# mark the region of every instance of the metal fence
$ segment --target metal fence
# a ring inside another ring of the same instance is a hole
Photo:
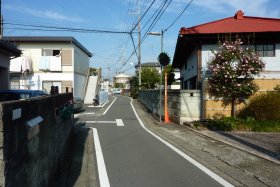
[[[106,91],[100,91],[98,95],[99,97],[98,96],[99,105],[101,105],[108,101],[108,92]]]

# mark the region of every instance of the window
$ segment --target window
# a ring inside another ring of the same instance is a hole
[[[13,89],[20,89],[20,75],[10,75],[10,88]]]
[[[59,56],[61,54],[61,50],[46,49],[43,49],[42,54],[42,56]]]
[[[275,55],[275,45],[271,44],[267,44],[269,45],[255,45],[255,51],[262,57],[274,57]]]
[[[261,57],[275,57],[275,45],[273,44],[257,44],[255,45],[250,45],[246,47],[248,47],[255,50]]]

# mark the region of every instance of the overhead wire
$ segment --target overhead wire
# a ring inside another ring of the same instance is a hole
[[[11,23],[7,22],[3,22],[3,25],[23,26],[28,27],[41,28],[54,30],[59,31],[63,31],[80,32],[97,33],[102,33],[119,34],[130,34],[130,32],[124,31],[117,31],[107,30],[89,29],[85,29],[77,28],[65,27],[49,26],[37,25],[29,24]]]
[[[135,25],[131,30],[132,33],[133,31],[145,16],[155,2],[155,0],[153,0],[153,1],[149,6],[141,17]]]
[[[173,0],[170,0],[166,6],[165,5],[167,2],[167,0],[165,4],[164,3],[164,10],[160,12],[159,16],[158,16],[154,22],[150,25],[149,30],[148,28],[144,35],[142,39],[141,38],[141,43],[143,43],[146,38],[148,33],[151,32],[151,31],[157,23],[164,13],[169,6],[172,1]],[[163,6],[162,8],[161,10],[163,9]]]
[[[170,25],[171,26],[169,26],[164,30],[166,31],[170,29],[175,23],[182,15],[187,9],[191,4],[193,1],[194,0],[191,0],[187,5],[182,11],[179,15]]]
[[[163,1],[161,5],[158,7],[156,11],[154,11],[153,15],[147,20],[145,24],[143,24],[142,29],[143,30],[148,24],[152,19],[158,12],[163,5],[166,1],[167,0]]]
[[[172,1],[173,0],[169,0],[169,3],[168,0],[165,0],[158,9],[159,10],[156,16],[150,25],[150,26],[146,31],[144,35],[141,39],[140,46],[143,43],[147,36],[148,32],[150,32],[154,27],[161,17],[168,7]],[[134,54],[137,54],[136,51],[139,47],[139,46],[138,44],[137,49],[134,49],[134,50],[126,61],[122,66],[120,69],[122,69],[127,63]],[[135,40],[131,41],[134,42],[134,41]]]
[[[130,34],[130,37],[132,41],[133,47],[134,45],[134,50],[127,59],[122,65],[120,68],[121,69],[123,68],[132,57],[135,53],[136,55],[138,60],[139,60],[139,56],[138,56],[136,51],[139,47],[139,45],[136,49],[135,44],[132,34],[131,36]],[[135,25],[131,30],[132,33],[133,31],[144,17],[150,9],[155,2],[155,0],[153,0],[149,6],[146,10],[144,14],[143,13],[143,17],[142,15],[139,21],[138,19],[137,25],[136,23]]]
[[[123,27],[123,30],[128,30],[128,27],[130,23],[130,20],[129,13],[131,9],[132,4],[132,0],[129,1],[129,2],[127,11],[126,16]],[[125,40],[126,35],[127,36],[126,34],[122,34],[119,43],[120,47]]]
[[[170,4],[172,0],[170,0],[168,4],[165,8],[163,12],[161,12],[161,14],[157,20],[156,22],[155,19],[153,20],[155,21],[153,25],[153,23],[151,24],[150,25],[149,30],[148,28],[142,39],[141,40],[141,44],[143,43],[147,36],[147,33],[151,31],[160,18],[166,10],[167,8]],[[165,29],[164,28],[164,32],[168,31],[176,22],[183,14],[186,11],[193,1],[194,0],[191,0],[182,11],[172,23]],[[158,13],[157,16],[159,15]],[[166,1],[165,2],[166,4]]]

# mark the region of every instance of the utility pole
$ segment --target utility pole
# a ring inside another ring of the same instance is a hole
[[[139,87],[140,89],[141,81],[141,28],[140,21],[141,17],[139,5],[139,0],[137,0],[137,7],[138,23],[138,65],[139,81]]]
[[[111,81],[110,80],[110,66],[107,67],[108,71],[108,73],[109,85]]]
[[[125,46],[124,44],[123,48],[119,48],[122,50],[122,53],[120,61],[121,61],[122,65],[124,65],[125,61]]]
[[[160,66],[161,70],[160,77],[160,81],[159,96],[159,122],[161,123],[162,120],[161,119],[162,104],[161,100],[162,102],[162,73],[163,69],[161,63]],[[162,28],[161,32],[150,32],[146,34],[151,35],[161,36],[161,53],[163,53],[163,41],[164,31]],[[166,79],[165,82],[167,82]]]

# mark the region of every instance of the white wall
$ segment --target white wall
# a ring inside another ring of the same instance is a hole
[[[265,67],[265,71],[280,71],[280,45],[279,43],[275,45],[275,57],[262,57],[263,61],[266,63]],[[202,67],[206,67],[208,62],[213,56],[212,50],[217,49],[218,47],[218,45],[202,45]],[[271,74],[267,74],[267,76],[272,77]]]
[[[37,89],[42,90],[42,82],[45,81],[73,81],[73,74],[71,73],[37,73],[33,73],[35,74],[31,77],[30,75],[27,79],[28,82],[26,83],[30,85],[30,89],[36,90]]]
[[[76,46],[74,46],[74,69],[75,73],[82,74],[80,75],[84,75],[86,76],[88,71],[89,65],[89,63],[90,57],[84,52],[79,48]]]
[[[74,86],[73,95],[77,97],[83,98],[83,95],[86,79],[89,67],[89,62],[90,58],[86,53],[76,46],[74,44],[74,81],[73,88]]]
[[[194,49],[193,51],[187,60],[187,69],[185,69],[185,63],[182,70],[184,79],[183,81],[187,80],[197,75],[197,49]]]
[[[266,63],[265,70],[268,71],[280,71],[280,45],[279,43],[275,45],[275,57],[263,57],[264,62]]]
[[[74,80],[73,89],[74,87],[73,91],[73,95],[77,97],[83,98],[83,93],[86,80],[86,76],[75,73],[74,74]]]
[[[207,65],[207,64],[213,56],[212,50],[217,49],[218,47],[218,45],[214,44],[216,45],[202,45],[202,60],[201,58],[202,62],[202,69],[205,69]]]

